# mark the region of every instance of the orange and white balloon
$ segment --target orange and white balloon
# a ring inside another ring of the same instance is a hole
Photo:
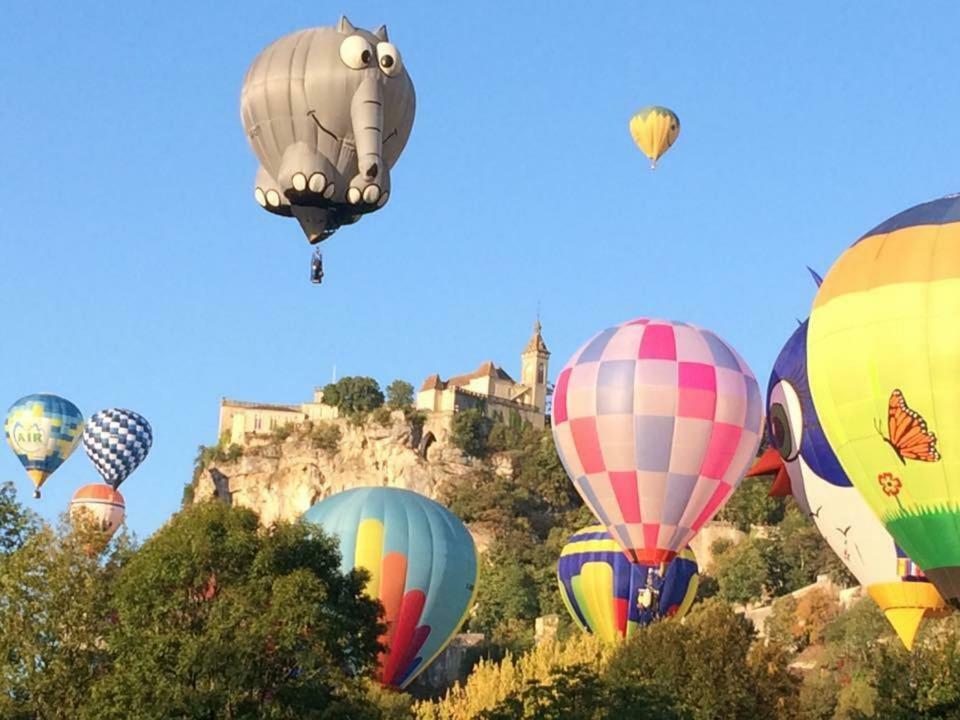
[[[71,521],[75,524],[90,524],[95,529],[103,533],[109,538],[113,536],[123,522],[125,514],[125,502],[121,494],[107,485],[95,483],[79,488],[71,499],[69,511]]]

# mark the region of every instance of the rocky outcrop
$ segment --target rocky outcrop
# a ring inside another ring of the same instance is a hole
[[[204,468],[194,486],[194,503],[216,497],[235,505],[256,510],[265,525],[297,518],[316,502],[333,493],[359,486],[389,486],[409,489],[436,499],[444,486],[479,466],[477,461],[467,458],[447,441],[445,432],[424,450],[421,432],[398,411],[378,421],[370,418],[358,425],[344,419],[294,429],[286,439],[274,434],[260,435],[248,434],[244,440],[242,456],[232,462],[215,462]],[[328,439],[334,427],[340,431],[339,443],[322,442],[317,439],[317,430],[326,430]]]

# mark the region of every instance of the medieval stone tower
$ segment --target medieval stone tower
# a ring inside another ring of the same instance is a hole
[[[534,327],[534,332],[521,354],[521,383],[533,390],[532,405],[542,412],[546,406],[549,352],[541,334],[541,325],[538,319]]]

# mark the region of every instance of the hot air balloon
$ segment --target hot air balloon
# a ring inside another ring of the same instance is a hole
[[[24,467],[35,486],[34,498],[40,498],[40,489],[46,480],[70,455],[79,443],[84,426],[82,414],[74,404],[63,398],[52,394],[43,393],[24,396],[10,407],[5,424],[5,432],[8,443]]]
[[[255,199],[268,212],[297,219],[311,244],[322,242],[342,225],[355,222],[364,214],[379,210],[387,201],[391,191],[390,172],[404,148],[412,128],[415,109],[415,91],[400,53],[389,39],[384,25],[372,32],[356,28],[343,16],[336,27],[321,27],[299,31],[275,41],[256,58],[246,74],[241,95],[241,118],[249,141],[260,164],[255,183]]]
[[[906,647],[910,650],[923,617],[940,616],[946,611],[945,602],[934,587],[905,555],[849,480],[824,434],[811,395],[807,377],[807,342],[808,322],[803,322],[787,341],[774,364],[768,387],[767,402],[767,430],[770,447],[748,474],[755,475],[777,472],[779,478],[788,477],[787,483],[777,483],[770,494],[792,494],[804,512],[811,516],[819,531],[839,558],[878,604]]]
[[[353,488],[329,497],[310,508],[303,517],[340,540],[343,571],[364,567],[371,575],[366,590],[369,596],[379,600],[384,606],[387,629],[380,641],[387,649],[380,659],[380,680],[384,685],[404,688],[436,658],[462,624],[474,596],[477,577],[477,556],[472,538],[461,521],[442,505],[411,491],[384,487]]]
[[[682,618],[694,600],[699,582],[698,568],[692,549],[686,548],[668,563],[650,565],[632,564],[602,525],[591,525],[572,535],[563,549],[558,564],[558,580],[562,599],[575,623],[584,631],[591,632],[610,642],[630,638],[638,627],[660,618]]]
[[[153,439],[152,430],[148,421],[136,412],[117,408],[110,408],[98,412],[89,418],[83,434],[83,448],[105,482],[116,490],[119,486],[143,461],[151,448]]]
[[[76,491],[70,502],[69,515],[74,524],[80,524],[89,525],[102,534],[107,540],[113,536],[121,525],[125,514],[125,503],[121,494],[115,490],[100,483],[94,483],[82,487]]]
[[[872,229],[847,250],[828,272],[814,300],[809,329],[807,358],[812,395],[823,429],[847,475],[905,553],[918,564],[948,602],[960,607],[960,196],[954,195],[913,207]]]
[[[639,319],[601,331],[576,352],[558,376],[552,404],[552,428],[557,449],[565,469],[588,506],[634,562],[656,564],[667,561],[688,544],[700,527],[712,518],[735,490],[753,459],[759,443],[763,414],[759,388],[751,370],[732,348],[712,332],[679,322]]]
[[[680,132],[680,121],[676,114],[670,109],[659,106],[648,106],[638,111],[631,119],[629,123],[629,128],[632,138],[641,151],[650,159],[651,169],[655,169],[657,161],[666,153],[676,140]]]

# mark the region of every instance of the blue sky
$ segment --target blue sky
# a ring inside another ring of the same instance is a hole
[[[0,404],[43,389],[68,396],[88,415],[105,406],[130,407],[152,420],[157,441],[147,462],[123,486],[131,529],[145,537],[177,509],[198,444],[214,442],[220,397],[299,403],[337,371],[419,383],[429,374],[466,372],[489,358],[515,373],[539,303],[554,374],[593,331],[643,314],[684,320],[712,328],[738,349],[764,384],[773,359],[813,297],[807,264],[823,272],[858,235],[905,207],[960,189],[956,78],[960,8],[949,2],[844,4],[814,1],[778,9],[747,2],[609,3],[436,4],[396,2],[18,3],[5,7],[0,25],[0,123],[4,139],[0,180],[0,275],[6,300]],[[251,198],[256,163],[239,121],[239,89],[248,64],[271,40],[299,28],[334,23],[342,11],[359,27],[387,24],[417,89],[417,114],[409,145],[393,173],[393,194],[387,208],[338,233],[325,246],[327,277],[321,289],[307,282],[309,250],[295,222],[265,214]],[[647,104],[667,104],[681,117],[683,134],[655,173],[633,146],[626,128],[631,112]],[[38,511],[56,517],[78,486],[99,479],[80,450],[48,481]],[[12,453],[1,452],[0,471],[29,500],[29,483]]]

